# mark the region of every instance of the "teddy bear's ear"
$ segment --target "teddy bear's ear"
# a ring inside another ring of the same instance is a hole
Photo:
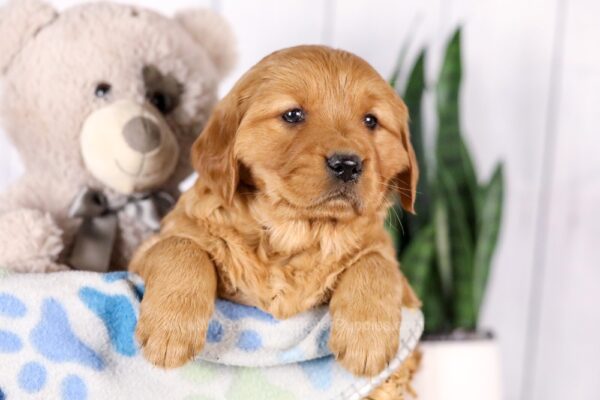
[[[13,59],[29,39],[33,37],[46,25],[53,21],[57,17],[57,12],[49,5],[38,0],[9,0],[6,6],[0,8],[0,73],[5,73]]]
[[[225,76],[232,70],[237,58],[237,54],[234,35],[230,26],[219,14],[207,9],[194,9],[177,12],[175,18],[187,32],[191,34],[195,41],[201,45],[208,53],[217,68],[221,78]]]

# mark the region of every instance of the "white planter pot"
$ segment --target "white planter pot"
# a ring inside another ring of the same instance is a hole
[[[419,347],[423,355],[419,369],[414,378],[413,384],[418,400],[498,400],[502,398],[500,378],[500,360],[497,342],[492,339],[473,340],[423,341]]]

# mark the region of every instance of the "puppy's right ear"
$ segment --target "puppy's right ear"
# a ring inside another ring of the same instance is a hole
[[[239,170],[238,161],[234,151],[235,137],[243,115],[242,107],[237,100],[237,97],[230,93],[217,105],[204,129],[194,144],[192,150],[192,163],[199,175],[199,179],[206,184],[228,204],[231,204],[239,182]]]
[[[8,4],[0,9],[0,73],[4,74],[8,69],[11,62],[28,40],[35,36],[42,28],[53,21],[57,17],[57,12],[49,5],[38,0],[9,0]]]

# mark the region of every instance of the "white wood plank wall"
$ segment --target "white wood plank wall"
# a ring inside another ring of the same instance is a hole
[[[240,65],[222,87],[224,93],[245,70],[271,51],[296,44],[321,43],[350,50],[365,58],[386,77],[390,75],[400,47],[408,38],[412,38],[411,56],[423,45],[431,49],[427,67],[430,81],[439,69],[441,49],[450,32],[461,22],[464,26],[465,76],[462,115],[464,130],[483,176],[487,178],[495,162],[505,159],[508,179],[507,210],[483,318],[484,325],[497,331],[501,343],[505,398],[511,400],[600,400],[600,311],[600,160],[600,3],[596,0],[420,0],[169,0],[129,0],[170,14],[180,7],[209,6],[229,19],[239,37]],[[23,171],[17,156],[0,131],[0,190]],[[82,2],[77,0],[51,0],[60,9]]]

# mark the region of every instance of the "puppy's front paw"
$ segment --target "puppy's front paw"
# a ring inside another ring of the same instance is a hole
[[[197,296],[197,294],[185,296],[174,294],[154,298],[148,291],[142,302],[139,321],[136,330],[136,337],[142,348],[145,358],[157,366],[165,368],[175,368],[183,365],[199,353],[204,346],[208,324],[213,311],[213,304],[205,299],[198,299],[190,300],[190,296]]]
[[[340,364],[346,369],[355,375],[368,376],[374,376],[381,372],[393,358],[397,352],[399,341],[399,321],[352,321],[341,316],[334,319],[329,344],[331,350]]]

